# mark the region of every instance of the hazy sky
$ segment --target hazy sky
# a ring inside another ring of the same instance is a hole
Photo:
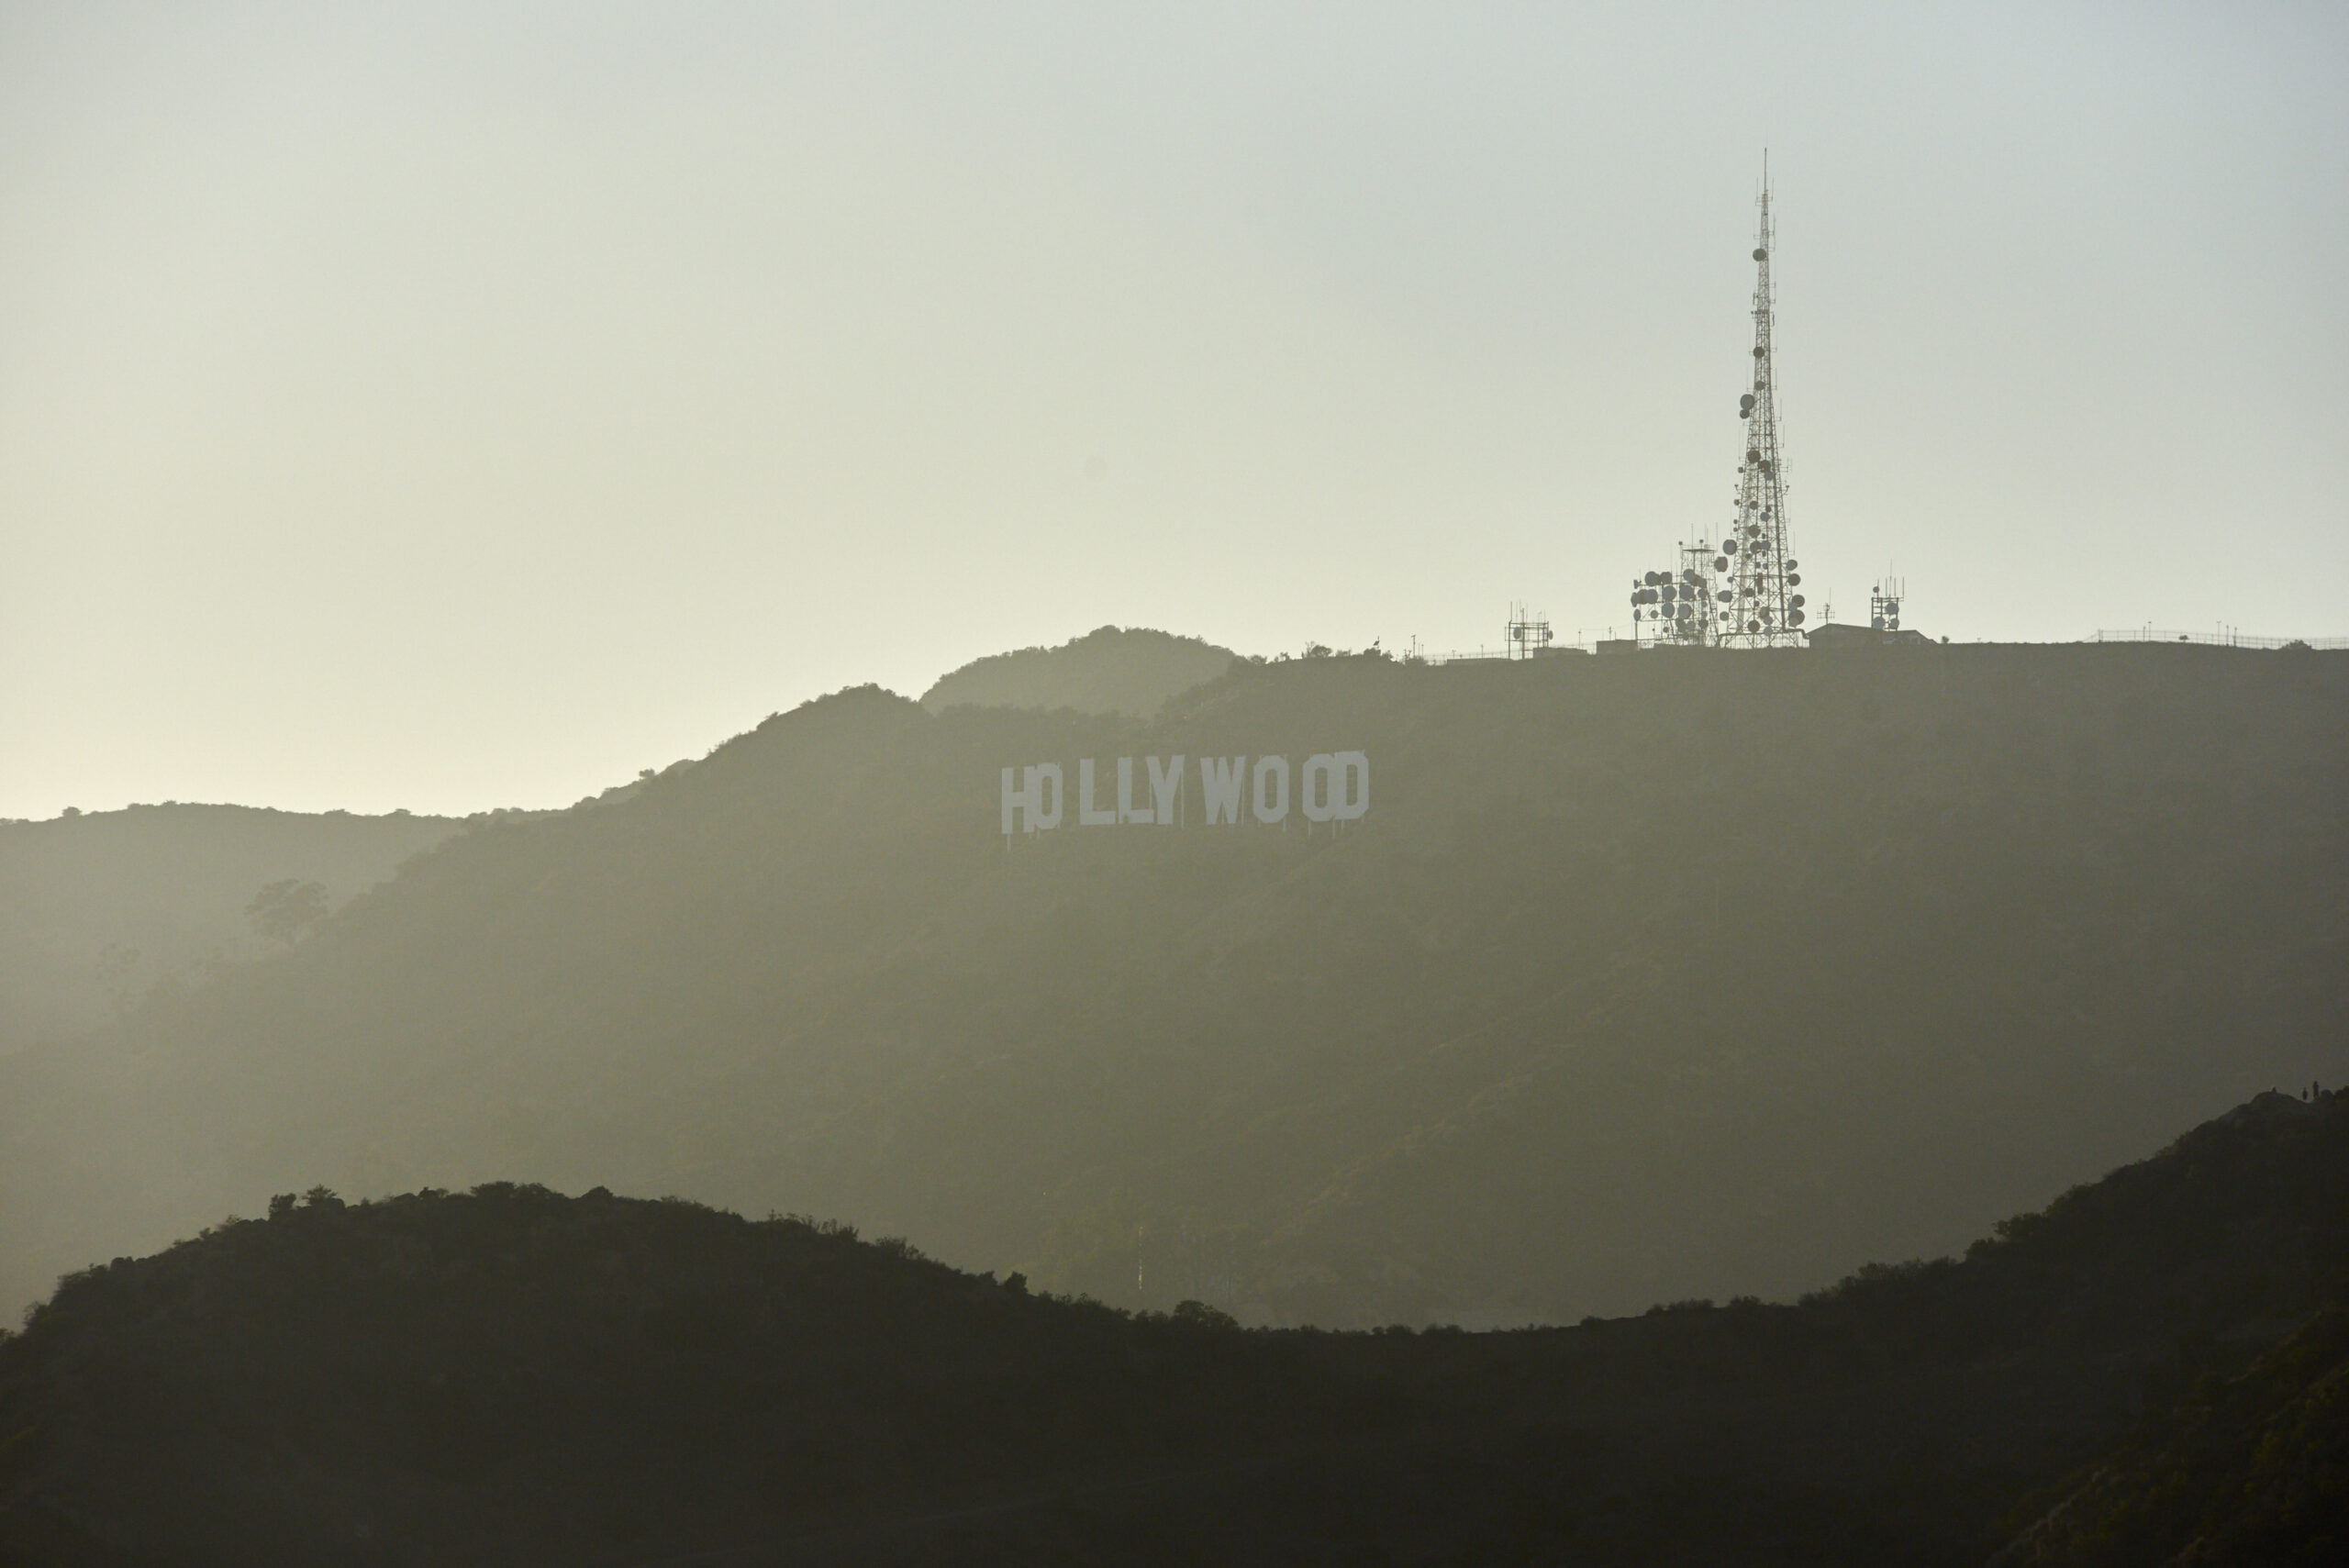
[[[1956,639],[2075,639],[2103,626],[2349,634],[2349,6],[117,6],[0,4],[0,817],[173,798],[371,810],[558,804],[708,746],[815,693],[874,679],[909,695],[966,659],[1119,622],[1198,634],[1242,649],[1492,642],[1512,598],[1549,611],[1566,638],[1622,621],[1628,580],[1730,515],[1749,331],[1753,199],[1766,143],[1780,206],[1780,367],[1797,552],[1846,620],[1888,562],[1909,579],[1912,625]]]

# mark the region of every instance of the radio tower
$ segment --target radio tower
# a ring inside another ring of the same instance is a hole
[[[1735,519],[1713,562],[1722,585],[1716,590],[1716,624],[1720,644],[1742,649],[1803,645],[1804,604],[1785,509],[1785,473],[1776,404],[1771,265],[1774,237],[1765,153],[1754,260],[1758,272],[1753,308],[1754,329],[1752,383],[1739,401],[1745,431]]]

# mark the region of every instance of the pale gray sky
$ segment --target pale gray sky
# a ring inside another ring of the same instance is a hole
[[[117,6],[0,5],[0,817],[173,798],[369,810],[558,804],[709,745],[811,694],[873,679],[910,694],[967,658],[1119,622],[1198,634],[1242,649],[1491,642],[1511,598],[1547,609],[1567,637],[1621,619],[1628,579],[1728,516],[1739,446],[1756,166],[1767,143],[1779,200],[1783,408],[1804,575],[1848,615],[1888,561],[1909,579],[1912,625],[1956,638],[2058,639],[2139,623],[2308,636],[2349,633],[2349,8],[2330,5],[1753,7],[1183,5]]]

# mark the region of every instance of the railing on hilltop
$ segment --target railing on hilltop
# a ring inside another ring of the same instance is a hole
[[[2200,633],[2156,629],[2149,627],[2124,630],[2099,629],[2092,638],[2095,642],[2153,642],[2181,643],[2254,649],[2277,650],[2295,646],[2327,651],[2349,649],[2349,638],[2289,638],[2254,636],[2230,628]]]
[[[1527,654],[1508,648],[1462,650],[1442,652],[1419,651],[1398,656],[1407,660],[1415,659],[1431,665],[1485,661],[1526,662],[1563,654],[1588,654],[1593,651],[1581,641],[1554,640],[1537,651]]]

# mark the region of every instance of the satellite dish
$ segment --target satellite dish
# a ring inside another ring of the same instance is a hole
[[[1732,591],[1729,589],[1722,589],[1718,592],[1717,598],[1722,602],[1727,602],[1732,599],[1733,595]]]
[[[1789,569],[1787,580],[1789,585],[1798,585],[1801,580],[1799,574],[1791,569],[1798,563],[1790,561],[1787,563]]]
[[[1756,248],[1752,254],[1752,259],[1757,261],[1765,261],[1767,252],[1765,249]],[[1759,351],[1757,349],[1757,356]]]
[[[1717,572],[1724,572],[1728,569],[1729,563],[1728,557],[1724,554],[1717,556],[1713,569]]]
[[[1798,562],[1790,560],[1787,564],[1790,570],[1799,565]]]
[[[1881,616],[1872,617],[1871,625],[1872,629],[1883,630],[1886,627],[1885,617]]]
[[[1807,603],[1805,596],[1798,593],[1792,595],[1790,601],[1791,606],[1798,609]]]
[[[1676,618],[1683,619],[1691,618],[1693,606],[1688,602],[1683,601],[1676,606],[1675,615]]]
[[[1660,587],[1659,592],[1662,601],[1665,603],[1670,603],[1674,601],[1676,595],[1676,588],[1668,583]]]
[[[1789,625],[1799,627],[1806,618],[1805,612],[1798,607],[1790,611],[1788,617]]]
[[[1738,541],[1734,539],[1725,539],[1722,543],[1721,548],[1725,555],[1735,553],[1738,548]]]

